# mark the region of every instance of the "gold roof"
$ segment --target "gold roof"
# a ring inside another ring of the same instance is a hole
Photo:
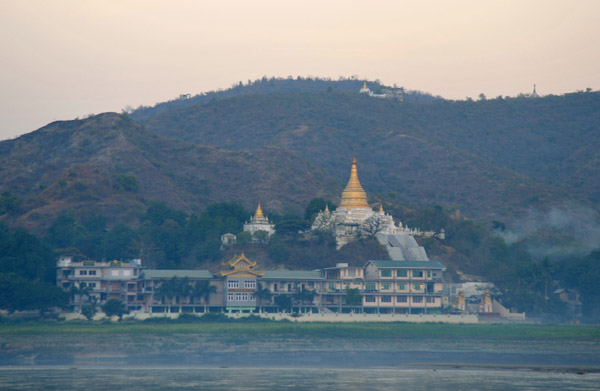
[[[342,198],[341,202],[340,207],[345,208],[369,208],[367,201],[367,196],[359,181],[357,173],[357,164],[356,157],[354,157],[352,163],[351,174],[348,183],[346,187],[342,193]]]
[[[262,211],[260,201],[258,204],[257,210],[256,210],[254,218],[264,218],[263,212]]]
[[[365,80],[363,87],[363,89],[367,89],[367,85]]]
[[[258,272],[252,269],[256,266],[256,262],[249,259],[245,256],[243,251],[239,257],[236,253],[229,261],[223,261],[222,266],[226,267],[230,270],[223,270],[220,272],[220,276],[243,277],[248,277],[263,276],[265,272]]]

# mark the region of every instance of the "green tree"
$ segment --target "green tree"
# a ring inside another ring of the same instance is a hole
[[[306,290],[301,286],[296,289],[296,291],[293,296],[296,301],[298,302],[299,306],[299,311],[301,314],[302,310],[302,307],[304,303],[311,305],[313,302],[314,298],[316,294],[314,290]]]
[[[286,312],[290,312],[292,307],[292,300],[289,296],[285,295],[277,295],[274,300],[276,305],[278,306],[280,310]]]
[[[210,300],[210,296],[218,291],[217,290],[216,286],[210,284],[210,280],[205,280],[201,281],[197,281],[192,291],[192,296],[195,298],[201,298],[204,304],[204,313],[207,313],[208,307]]]
[[[172,299],[178,295],[180,290],[179,281],[177,277],[172,277],[174,278],[161,280],[160,284],[155,291],[155,295],[162,298],[167,307],[170,307],[172,304]]]
[[[255,293],[255,297],[256,297],[259,304],[259,313],[262,313],[262,305],[265,300],[269,300],[272,296],[270,290],[266,287],[263,288],[262,284],[259,283]]]
[[[81,311],[82,315],[86,317],[86,319],[91,321],[96,314],[97,312],[97,308],[95,303],[93,303],[95,304],[82,306]]]
[[[68,304],[68,294],[53,284],[45,282],[33,281],[28,281],[15,273],[3,274],[0,273],[0,308],[5,309],[11,312],[18,310],[39,310],[43,312],[55,307],[65,308]]]
[[[133,175],[118,175],[116,179],[121,188],[122,188],[126,191],[132,192],[136,192],[139,188],[139,185],[137,177]]]
[[[362,296],[357,288],[351,288],[347,287],[346,290],[346,304],[353,307],[357,307],[362,305]]]
[[[244,232],[240,232],[236,237],[236,242],[239,244],[247,244],[252,242],[252,235],[251,233],[247,231],[242,231]]]
[[[305,210],[305,220],[306,220],[312,223],[316,215],[321,211],[325,210],[326,206],[328,206],[330,211],[336,210],[336,206],[331,202],[322,198],[313,198],[308,204]]]
[[[121,300],[115,299],[110,299],[101,307],[106,316],[110,317],[115,315],[119,317],[119,320],[121,320],[123,316],[128,313],[126,306]]]

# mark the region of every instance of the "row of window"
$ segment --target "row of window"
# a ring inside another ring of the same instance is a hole
[[[412,298],[412,303],[423,303],[424,299],[426,303],[434,303],[436,298],[432,297],[414,296]],[[400,296],[396,296],[396,303],[408,303],[408,296],[402,295],[398,295]],[[382,295],[380,300],[384,303],[391,303],[394,296],[388,295]],[[376,303],[376,296],[365,296],[365,303]]]
[[[235,293],[228,293],[227,298],[228,302],[235,301],[253,301],[256,299],[255,298],[254,294],[248,293],[243,293],[237,292]]]
[[[401,278],[407,278],[408,276],[408,270],[404,269],[397,269],[396,272],[396,277]],[[380,269],[380,273],[381,277],[392,277],[392,269]],[[413,278],[423,278],[424,274],[424,270],[412,270],[412,274],[411,272]],[[431,278],[431,270],[427,270],[426,272],[427,278]]]
[[[367,282],[365,286],[366,291],[375,291],[377,288],[377,282]],[[411,287],[413,291],[424,291],[424,284],[418,283],[412,283]],[[382,291],[392,290],[392,283],[382,282],[380,286]],[[409,284],[405,283],[397,283],[397,290],[402,291],[407,291]]]
[[[227,283],[228,288],[240,288],[240,285],[241,286],[246,289],[252,289],[256,288],[256,280],[244,280],[242,285],[239,280],[229,280]]]
[[[131,276],[132,274],[132,269],[111,269],[110,271],[110,275],[113,276],[119,276],[121,271],[123,276]],[[96,276],[97,274],[97,270],[79,270],[78,272],[80,276]],[[133,271],[133,275],[137,275],[137,270]]]

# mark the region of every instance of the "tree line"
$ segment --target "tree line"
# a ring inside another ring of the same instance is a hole
[[[57,255],[69,255],[79,259],[112,260],[142,259],[146,267],[161,269],[195,269],[215,266],[232,252],[246,251],[249,256],[267,267],[283,266],[290,269],[308,269],[331,266],[340,261],[361,266],[368,259],[387,259],[387,252],[376,240],[367,238],[344,246],[339,251],[335,249],[335,238],[328,234],[309,235],[309,228],[316,214],[328,204],[333,211],[336,204],[324,199],[314,199],[307,205],[304,216],[269,214],[276,225],[277,234],[257,243],[243,240],[229,249],[221,249],[220,236],[226,232],[241,233],[245,222],[252,213],[235,203],[218,203],[209,205],[201,212],[189,215],[159,202],[151,203],[139,218],[139,225],[135,227],[121,223],[108,228],[105,217],[96,215],[80,219],[68,214],[59,216],[40,238],[22,229],[11,230],[0,225],[0,307],[11,311],[29,309],[47,310],[53,307],[66,307],[71,292],[64,292],[55,286]],[[568,311],[552,292],[559,287],[577,289],[581,295],[584,317],[589,320],[599,320],[600,296],[595,288],[600,281],[600,250],[583,257],[570,257],[558,260],[536,259],[527,252],[526,243],[507,244],[497,233],[504,225],[499,222],[488,224],[461,218],[439,206],[415,210],[385,204],[385,209],[391,211],[396,219],[424,230],[445,230],[446,238],[443,242],[436,238],[419,239],[431,258],[440,260],[448,266],[447,280],[454,279],[453,270],[481,276],[497,286],[496,297],[508,307],[534,315],[544,315],[560,321]],[[162,283],[158,293],[168,301],[177,296],[206,304],[211,293],[206,291],[209,287],[175,280]]]

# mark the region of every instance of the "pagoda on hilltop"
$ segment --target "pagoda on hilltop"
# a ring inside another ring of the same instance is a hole
[[[397,260],[428,260],[425,250],[416,243],[414,236],[423,234],[420,230],[406,228],[400,223],[396,225],[392,216],[383,210],[383,205],[379,205],[378,211],[374,211],[369,205],[367,195],[359,181],[356,156],[352,161],[350,177],[346,186],[342,193],[339,207],[331,213],[328,207],[318,213],[312,226],[313,231],[329,232],[335,236],[337,249],[350,242],[362,237],[374,236],[382,244],[386,246],[391,258]]]
[[[275,233],[274,223],[273,225],[269,220],[268,217],[264,215],[259,201],[256,211],[254,215],[250,217],[250,221],[244,224],[243,231],[253,234],[258,231],[265,231],[268,237],[269,236]]]

